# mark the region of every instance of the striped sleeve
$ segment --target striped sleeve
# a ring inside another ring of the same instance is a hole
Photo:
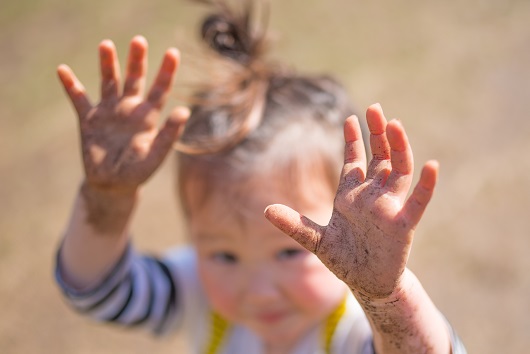
[[[98,321],[115,323],[125,326],[143,327],[157,334],[165,333],[169,327],[174,328],[179,316],[178,296],[176,282],[176,272],[166,260],[144,255],[138,255],[129,244],[124,254],[105,278],[93,288],[84,290],[77,290],[66,283],[62,275],[60,257],[57,255],[55,276],[56,280],[66,299],[74,309]]]

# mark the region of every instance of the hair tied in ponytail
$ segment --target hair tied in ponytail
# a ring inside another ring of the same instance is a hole
[[[201,29],[201,38],[211,51],[211,73],[192,98],[193,103],[190,117],[180,141],[175,144],[176,149],[186,154],[197,155],[222,153],[227,151],[244,141],[246,137],[260,125],[263,118],[265,103],[270,81],[274,75],[276,67],[262,60],[261,56],[265,49],[265,31],[260,25],[267,19],[267,6],[261,6],[261,22],[254,25],[251,20],[253,13],[253,0],[238,0],[238,6],[229,7],[226,0],[193,0],[213,8],[213,12],[203,19]],[[255,2],[262,4],[265,0],[259,0]]]
[[[241,0],[237,2],[240,6],[228,6],[227,1],[219,0],[196,0],[194,1],[214,7],[214,12],[203,20],[201,31],[201,35],[204,42],[212,49],[220,55],[231,59],[244,65],[257,61],[264,51],[265,41],[265,25],[268,15],[268,7],[264,0],[259,1],[251,0]],[[262,4],[260,7],[262,18],[258,23],[253,23],[252,18],[257,13],[254,13],[254,3]]]
[[[241,31],[238,31],[235,24],[228,21],[222,15],[214,14],[208,17],[204,22],[201,31],[202,36],[205,42],[214,50],[221,55],[232,59],[242,64],[245,64],[249,62],[251,58],[248,40],[241,37]]]

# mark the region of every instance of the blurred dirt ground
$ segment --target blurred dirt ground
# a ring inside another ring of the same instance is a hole
[[[303,71],[329,72],[344,82],[361,109],[379,100],[390,117],[400,117],[407,128],[419,164],[433,157],[441,162],[441,179],[434,198],[418,230],[410,266],[463,338],[470,353],[528,353],[530,324],[530,256],[530,214],[530,1],[522,0],[419,1],[272,0],[271,29],[278,34],[273,54]],[[76,71],[95,101],[98,92],[97,45],[104,38],[113,38],[123,59],[131,36],[142,33],[150,41],[151,69],[157,65],[166,47],[175,45],[183,49],[183,63],[177,86],[194,76],[187,65],[194,59],[187,52],[203,9],[182,0],[125,1],[23,0],[2,2],[0,14],[0,353],[165,353],[184,352],[180,337],[154,339],[143,333],[94,324],[76,315],[64,304],[53,281],[53,258],[81,175],[76,120],[55,76],[55,67],[65,61]],[[147,186],[132,229],[139,248],[157,251],[182,240],[182,224],[173,198],[172,179],[173,167],[171,159]]]

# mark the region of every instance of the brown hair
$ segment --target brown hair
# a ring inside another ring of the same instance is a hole
[[[191,114],[181,138],[176,147],[178,151],[178,190],[184,212],[189,213],[189,203],[185,199],[189,180],[200,181],[202,199],[206,198],[214,189],[228,192],[254,174],[263,171],[279,171],[293,186],[306,172],[321,170],[330,183],[330,188],[336,189],[342,164],[342,152],[343,148],[342,129],[344,119],[354,112],[345,89],[329,76],[302,76],[276,63],[267,62],[263,57],[267,43],[264,29],[252,27],[252,0],[244,1],[241,9],[229,8],[223,1],[209,0],[199,0],[214,7],[216,11],[204,19],[201,30],[202,38],[211,50],[211,59],[222,68],[211,75],[211,82],[204,83],[192,98]]]

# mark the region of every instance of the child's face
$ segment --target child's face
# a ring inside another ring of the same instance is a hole
[[[272,226],[262,215],[266,205],[279,202],[293,207],[316,222],[327,224],[331,215],[333,196],[329,186],[319,181],[311,181],[305,190],[315,195],[303,201],[288,200],[269,180],[263,178],[252,184],[257,188],[249,189],[249,196],[238,202],[238,212],[234,211],[233,201],[218,195],[211,196],[201,207],[192,207],[190,211],[191,234],[198,253],[198,269],[203,286],[213,308],[231,322],[247,326],[270,344],[293,343],[322,320],[338,305],[345,295],[346,287],[316,257],[290,238]]]

